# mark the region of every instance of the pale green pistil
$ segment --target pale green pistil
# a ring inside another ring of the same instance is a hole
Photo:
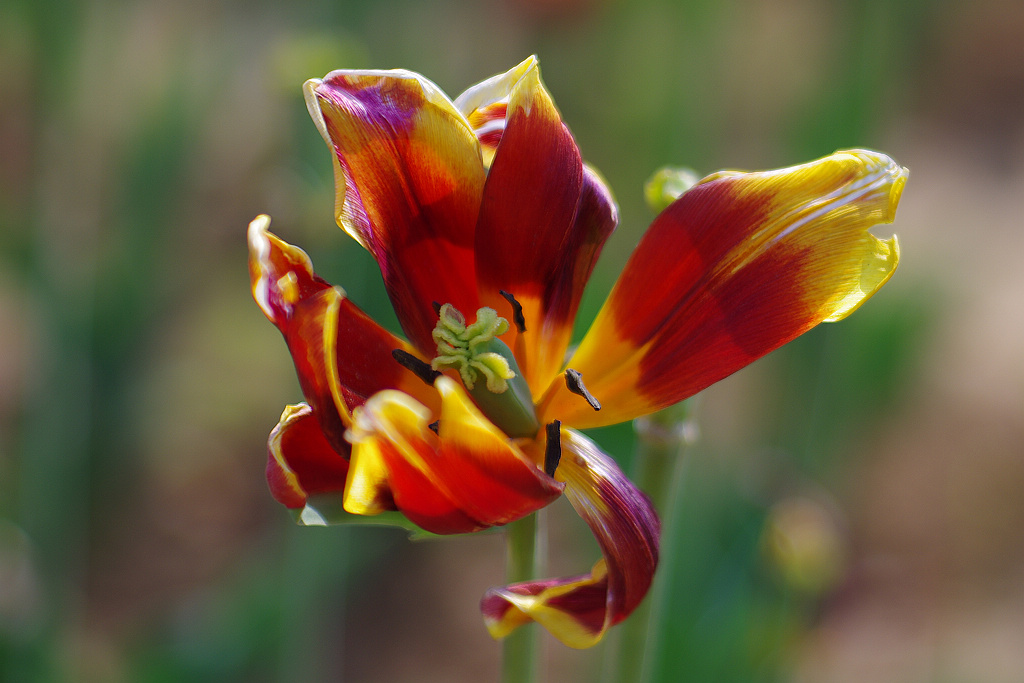
[[[507,359],[500,354],[487,348],[497,336],[506,332],[510,328],[507,320],[498,316],[495,310],[485,307],[477,310],[477,321],[467,326],[464,316],[450,304],[443,304],[439,312],[439,320],[432,333],[433,339],[437,345],[437,354],[430,366],[435,370],[453,369],[458,371],[467,389],[472,391],[481,374],[485,377],[487,390],[498,395],[508,390],[508,381],[516,376]]]
[[[533,437],[539,429],[530,389],[518,368],[514,355],[506,344],[496,337],[510,330],[508,321],[498,316],[494,309],[486,307],[478,309],[476,321],[468,325],[463,314],[450,304],[443,304],[438,311],[439,320],[431,335],[437,346],[437,355],[430,364],[434,371],[457,370],[468,393],[482,412],[510,437]]]

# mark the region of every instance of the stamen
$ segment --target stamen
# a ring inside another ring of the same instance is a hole
[[[582,381],[582,377],[580,372],[571,368],[566,370],[565,375],[566,385],[570,392],[582,396],[595,411],[601,410],[601,403],[587,390]]]
[[[513,309],[513,321],[519,333],[522,333],[526,331],[525,317],[524,316],[521,304],[515,299],[514,295],[504,290],[499,290],[499,293],[509,302]]]
[[[546,440],[544,470],[550,477],[553,477],[561,459],[560,430],[561,423],[558,419],[554,421],[546,425]]]
[[[442,373],[432,369],[429,363],[423,361],[409,353],[400,349],[393,349],[392,354],[393,358],[401,365],[412,372],[429,386],[433,386],[434,382]]]
[[[439,434],[439,420],[433,422],[428,425],[428,428],[432,430],[435,434]]]
[[[438,302],[437,301],[433,301],[432,303],[432,307],[435,313],[435,315],[440,315],[440,310],[442,305]]]

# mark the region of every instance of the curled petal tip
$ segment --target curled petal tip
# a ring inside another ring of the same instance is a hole
[[[349,466],[346,459],[347,449],[341,454],[330,445],[309,405],[302,403],[286,407],[268,439],[266,476],[269,487],[274,498],[290,509],[302,509],[310,495],[317,495],[340,498],[344,488]]]
[[[275,314],[269,300],[268,280],[262,275],[267,269],[271,247],[267,233],[270,223],[270,217],[262,213],[250,222],[247,232],[247,238],[250,254],[250,269],[253,297],[268,318],[273,322]]]
[[[271,221],[270,217],[265,214],[260,214],[250,222],[247,231],[247,239],[251,257],[256,258],[260,263],[265,262],[269,256],[270,250],[270,244],[268,236],[268,231]]]
[[[308,112],[315,126],[328,146],[331,147],[332,145],[325,121],[317,97],[317,90],[323,83],[321,79],[314,78],[306,81],[303,85],[303,94]]]
[[[286,313],[297,300],[311,289],[320,289],[319,285],[315,283],[311,263],[304,251],[282,241],[269,231],[271,220],[269,216],[262,214],[251,221],[247,231],[250,277],[253,297],[269,319],[279,325]]]
[[[622,621],[637,607],[649,589],[658,563],[660,523],[649,499],[629,481],[610,457],[601,452],[593,442],[572,430],[563,430],[561,444],[564,456],[555,476],[565,482],[565,492],[570,502],[594,533],[605,557],[596,563],[589,574],[521,583],[488,590],[480,603],[485,623],[493,638],[502,638],[529,621],[537,621],[568,647],[587,648],[599,642],[609,627]]]
[[[468,117],[475,111],[488,104],[507,98],[509,94],[526,73],[539,68],[539,61],[535,55],[531,55],[507,72],[493,76],[471,87],[458,96],[454,101],[455,106]]]
[[[256,234],[264,232],[269,228],[272,219],[266,214],[260,214],[251,221],[249,227],[249,234],[250,240]]]
[[[885,222],[891,222],[895,220],[895,214],[905,186],[909,178],[909,169],[896,165],[894,161],[895,170],[893,174],[894,178],[890,191],[889,211]]]
[[[909,170],[884,153],[864,149],[838,150],[831,158],[842,162],[846,158],[852,158],[853,173],[861,176],[859,181],[851,184],[849,196],[853,200],[860,199],[862,195],[867,194],[872,190],[888,189],[888,203],[879,217],[879,223],[891,223],[895,219],[896,211],[909,175]],[[867,191],[859,194],[855,191],[863,187]],[[820,162],[810,162],[809,167]]]
[[[899,164],[886,154],[870,150],[857,149],[846,152],[837,152],[833,157],[839,157],[847,153],[855,158],[857,179],[849,184],[844,197],[845,202],[852,207],[858,207],[868,216],[872,205],[876,206],[875,224],[889,224],[895,220],[897,209],[909,176],[909,170]],[[887,240],[879,239],[868,233],[863,236],[869,246],[862,254],[859,281],[851,285],[844,295],[832,302],[831,308],[823,311],[822,322],[836,322],[849,316],[890,280],[899,264],[900,250],[896,234]],[[864,230],[870,229],[872,221],[864,221]]]

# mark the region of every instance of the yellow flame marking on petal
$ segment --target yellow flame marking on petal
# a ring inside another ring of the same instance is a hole
[[[276,284],[281,293],[282,299],[292,306],[299,300],[299,292],[297,284],[298,279],[294,271],[290,271],[278,279]]]
[[[365,404],[355,409],[352,424],[345,436],[353,446],[350,468],[344,494],[344,509],[352,514],[373,515],[384,511],[377,494],[386,483],[389,475],[380,444],[385,440],[400,453],[402,458],[422,473],[429,474],[429,468],[409,439],[433,440],[437,436],[426,426],[432,413],[412,397],[397,390],[383,390],[369,398]]]
[[[286,405],[277,424],[271,433],[268,442],[269,451],[280,469],[288,485],[294,492],[303,497],[306,495],[299,482],[297,475],[287,462],[282,451],[282,439],[287,428],[295,421],[310,411],[308,405],[304,403]]]
[[[562,439],[562,459],[555,473],[555,479],[566,483],[566,495],[578,505],[594,510],[597,516],[606,517],[612,514],[607,502],[595,487],[595,481],[609,478],[601,472],[594,472],[589,462],[576,451],[577,445],[577,435],[568,429]]]
[[[608,626],[607,621],[602,629],[596,633],[583,626],[571,613],[549,606],[550,602],[559,597],[570,593],[584,586],[597,584],[607,576],[607,562],[602,558],[593,566],[590,576],[581,577],[579,580],[549,587],[536,595],[524,595],[510,591],[499,590],[499,594],[512,605],[514,609],[508,610],[501,620],[485,620],[485,624],[491,636],[496,639],[505,637],[517,628],[533,620],[540,624],[568,647],[583,649],[591,647],[601,640]]]
[[[387,481],[388,475],[380,450],[379,437],[375,435],[364,437],[354,443],[350,461],[350,468],[344,491],[343,506],[346,511],[352,514],[365,515],[380,514],[385,509],[380,503],[378,493]]]
[[[352,423],[352,417],[341,393],[340,377],[337,366],[337,358],[336,351],[337,347],[338,317],[340,307],[345,295],[339,288],[335,287],[331,290],[334,294],[324,314],[323,332],[324,364],[331,393],[334,403],[342,422],[346,427],[350,427]]]

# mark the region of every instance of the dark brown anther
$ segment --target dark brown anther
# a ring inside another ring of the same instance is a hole
[[[521,305],[512,294],[504,290],[499,290],[499,293],[509,302],[513,309],[513,321],[517,328],[518,332],[522,333],[526,331],[525,319]]]
[[[435,422],[429,424],[428,427],[430,429],[436,434],[440,433],[439,432],[439,421],[433,421]]]
[[[393,349],[392,354],[393,358],[401,365],[412,372],[429,386],[433,386],[435,379],[442,374],[432,369],[429,363],[423,361],[409,353],[400,349]]]
[[[435,313],[435,315],[440,315],[440,310],[442,305],[438,302],[437,301],[433,301],[432,303],[432,307]]]
[[[546,440],[544,470],[549,477],[553,477],[560,461],[561,456],[560,429],[561,423],[558,419],[546,425]]]
[[[587,390],[582,381],[582,377],[580,372],[571,368],[566,370],[565,375],[566,385],[570,392],[582,396],[595,411],[601,410],[601,403]]]

